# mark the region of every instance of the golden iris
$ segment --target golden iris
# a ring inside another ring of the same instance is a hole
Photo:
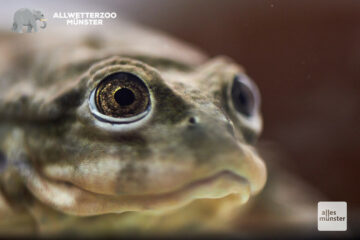
[[[150,103],[150,95],[147,87],[141,79],[137,76],[133,74],[125,72],[118,72],[108,76],[100,82],[96,90],[95,95],[96,105],[99,112],[108,116],[120,118],[123,118],[135,116],[147,110]]]

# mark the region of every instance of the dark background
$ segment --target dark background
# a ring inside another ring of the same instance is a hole
[[[139,23],[162,30],[199,47],[212,56],[222,54],[230,56],[243,66],[258,85],[262,94],[263,103],[264,125],[263,141],[270,141],[276,144],[286,157],[280,158],[281,163],[291,172],[296,173],[313,186],[321,191],[331,200],[347,200],[349,209],[360,209],[359,177],[360,165],[359,137],[360,103],[360,1],[338,0],[303,0],[299,1],[231,0],[123,0],[108,2],[119,14]]]

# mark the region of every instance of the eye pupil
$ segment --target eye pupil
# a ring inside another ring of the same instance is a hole
[[[255,108],[255,97],[250,85],[246,83],[245,77],[236,76],[233,82],[232,90],[231,95],[232,95],[232,99],[235,109],[242,114],[248,117],[252,116]]]
[[[239,93],[239,97],[238,97],[240,104],[244,106],[248,106],[248,102],[247,98],[243,93]]]
[[[118,90],[117,90],[114,95],[115,101],[121,106],[128,106],[135,102],[135,96],[133,92],[127,88],[123,88]]]

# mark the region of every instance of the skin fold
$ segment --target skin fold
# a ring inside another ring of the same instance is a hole
[[[229,58],[222,56],[211,58],[191,47],[160,33],[134,25],[118,24],[116,30],[97,32],[81,28],[75,33],[64,27],[61,36],[51,34],[51,29],[30,36],[2,33],[0,45],[5,57],[1,59],[0,66],[1,85],[0,90],[0,150],[2,155],[0,169],[0,234],[44,234],[74,233],[82,235],[110,233],[149,233],[231,231],[231,220],[237,217],[238,210],[265,186],[266,178],[266,168],[254,145],[262,129],[259,96],[254,82],[247,76],[242,67]],[[92,93],[103,79],[117,72],[132,73],[142,80],[149,92],[150,105],[147,115],[139,120],[129,123],[113,124],[99,120],[91,111]],[[252,107],[252,116],[246,116],[237,110],[230,95],[234,79],[239,76],[247,83],[256,101]]]

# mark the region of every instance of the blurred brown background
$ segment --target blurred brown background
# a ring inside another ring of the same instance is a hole
[[[360,172],[360,128],[360,1],[338,0],[267,1],[263,0],[149,0],[123,0],[108,2],[119,14],[137,22],[168,32],[174,36],[187,41],[203,49],[212,56],[223,54],[230,56],[245,67],[250,75],[257,83],[262,93],[265,128],[262,139],[276,143],[286,157],[280,159],[281,163],[290,171],[296,173],[316,188],[322,191],[331,200],[343,200],[348,202],[349,210],[360,208],[359,176]]]

